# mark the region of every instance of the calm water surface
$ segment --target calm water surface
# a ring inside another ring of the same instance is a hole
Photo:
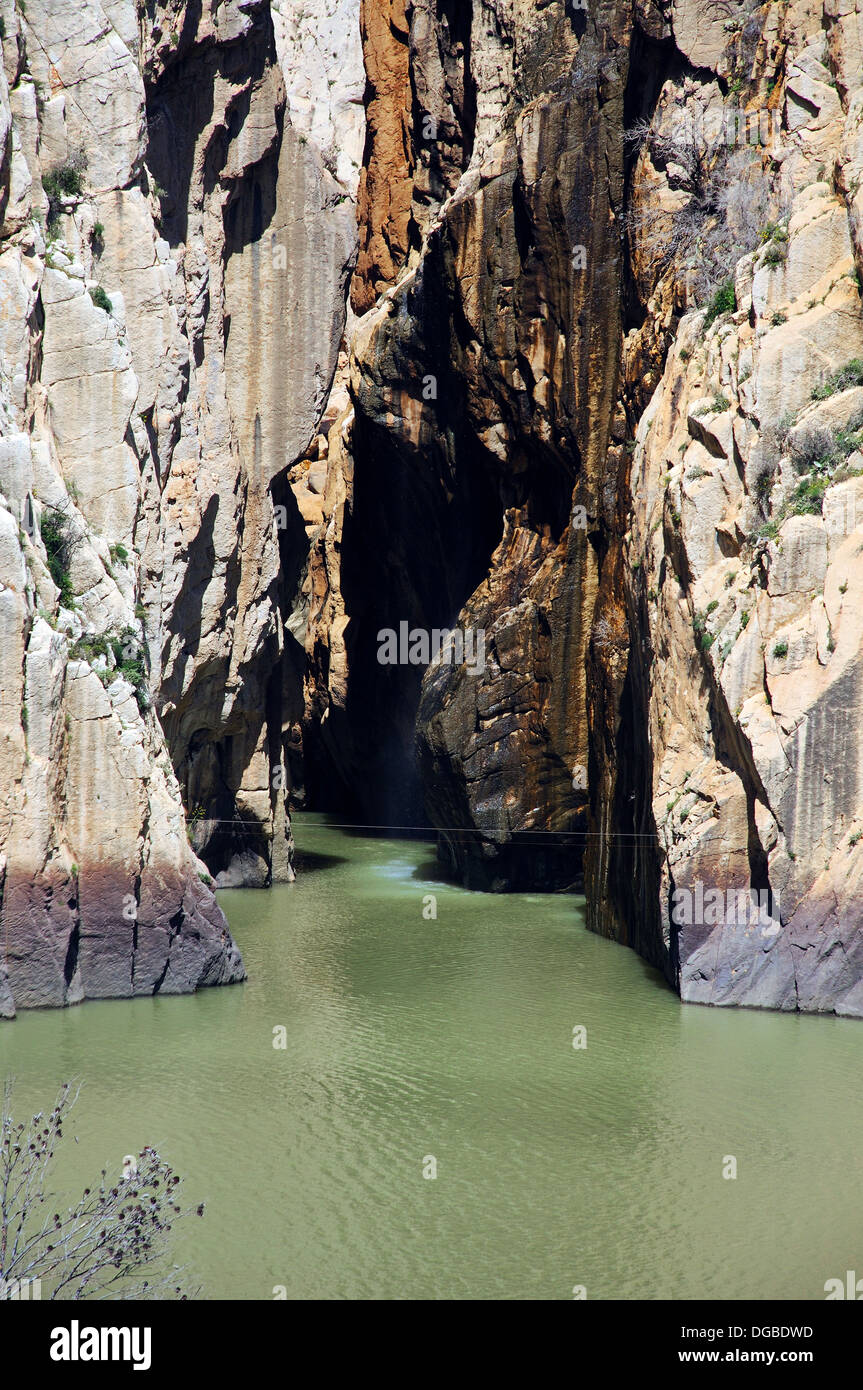
[[[863,1023],[684,1006],[634,953],[585,932],[581,899],[569,896],[475,894],[437,882],[428,846],[360,837],[306,815],[295,820],[302,874],[294,885],[219,895],[249,969],[249,983],[192,997],[97,1003],[61,1012],[31,1012],[0,1028],[1,1069],[16,1076],[16,1111],[43,1108],[70,1074],[85,1082],[76,1113],[79,1145],[68,1144],[58,1176],[71,1195],[124,1155],[153,1143],[186,1179],[186,1200],[207,1201],[206,1217],[178,1227],[177,1254],[207,1298],[268,1298],[283,1284],[290,1298],[567,1299],[583,1284],[590,1298],[823,1298],[824,1280],[863,1268],[863,1088]],[[436,893],[438,920],[423,920],[423,894]],[[587,1027],[587,1050],[572,1049],[573,1026]],[[738,1179],[722,1179],[724,1156],[737,1157]],[[428,1156],[436,1158],[438,1178],[422,1177]],[[286,1049],[272,1047],[277,1028],[286,1029]]]

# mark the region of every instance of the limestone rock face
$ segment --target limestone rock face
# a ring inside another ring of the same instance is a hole
[[[620,328],[614,296],[621,242],[612,207],[622,196],[622,145],[610,136],[621,123],[625,70],[598,58],[610,32],[606,24],[579,41],[579,23],[561,2],[538,15],[533,6],[413,7],[405,19],[364,11],[363,35],[370,83],[367,159],[360,187],[360,252],[352,295],[355,309],[368,309],[351,336],[350,397],[330,460],[320,528],[313,540],[304,614],[309,694],[304,744],[307,780],[339,788],[343,806],[369,819],[415,823],[430,814],[452,868],[476,886],[567,885],[578,877],[577,845],[585,827],[587,741],[585,655],[598,566],[591,539],[613,395]],[[381,663],[381,634],[402,626],[431,634],[457,626],[484,646],[481,671],[439,661],[422,677],[422,665]],[[406,70],[415,96],[412,114],[404,112]],[[597,318],[587,307],[608,295],[609,313]],[[419,768],[413,753],[418,708]]]
[[[635,946],[664,969],[686,1001],[863,1014],[861,880],[860,665],[863,642],[856,592],[863,522],[861,250],[855,201],[863,150],[853,134],[861,56],[859,27],[818,9],[791,4],[777,33],[766,23],[748,75],[753,95],[772,81],[782,118],[765,152],[750,152],[750,199],[761,189],[773,200],[755,249],[727,267],[737,294],[707,315],[688,300],[685,266],[636,262],[646,304],[645,319],[625,337],[622,405],[635,425],[630,455],[609,451],[609,468],[620,497],[600,589],[598,612],[616,616],[616,634],[607,641],[595,625],[590,662],[594,826],[585,869],[591,926]],[[689,26],[681,39],[674,8],[674,35],[700,73],[697,79],[668,81],[656,111],[716,108],[709,70],[724,72],[714,39]],[[633,190],[634,228],[647,229],[680,179],[668,157]],[[784,47],[784,84],[772,62],[778,42]]]
[[[362,165],[365,135],[364,97],[366,78],[360,29],[360,0],[317,0],[297,6],[292,0],[272,0],[272,15],[278,61],[285,81],[290,122],[299,137],[305,136],[321,156],[327,170],[355,199]]]
[[[366,109],[367,121],[366,153],[359,179],[359,254],[352,292],[352,305],[358,314],[371,308],[379,291],[393,280],[408,251],[414,157],[412,152],[408,6],[406,0],[361,0],[361,27],[365,68],[370,94]]]
[[[863,461],[861,267],[861,62],[859,16],[837,4],[715,10],[695,0],[629,11],[500,1],[457,6],[416,3],[363,9],[369,123],[359,202],[360,254],[351,299],[359,314],[326,433],[293,481],[311,551],[289,624],[305,651],[304,777],[310,798],[371,819],[408,822],[425,805],[449,867],[475,887],[561,886],[578,880],[583,850],[591,927],[632,945],[662,969],[688,1001],[861,1012],[859,717],[856,571]],[[421,653],[421,634],[456,627],[484,635],[484,664]],[[417,665],[382,662],[386,636],[417,634]]]
[[[25,10],[5,1],[0,136],[5,214],[0,232],[0,619],[3,655],[0,820],[0,1012],[95,997],[183,991],[244,978],[243,965],[212,890],[221,883],[261,885],[293,876],[287,754],[302,683],[286,649],[283,550],[299,516],[285,476],[316,434],[335,372],[356,245],[350,172],[327,169],[339,113],[352,105],[354,153],[362,141],[356,66],[333,88],[329,136],[291,122],[269,0],[237,0],[199,8],[159,2],[144,17],[132,0],[37,0]],[[329,6],[334,35],[351,28],[350,5]]]

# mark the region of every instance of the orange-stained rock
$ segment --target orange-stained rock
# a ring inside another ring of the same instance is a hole
[[[360,177],[358,212],[360,234],[358,258],[350,297],[355,312],[362,313],[369,309],[383,288],[393,283],[408,254],[414,161],[412,152],[411,97],[408,42],[409,34],[406,0],[362,0],[361,28],[368,86],[366,152]]]

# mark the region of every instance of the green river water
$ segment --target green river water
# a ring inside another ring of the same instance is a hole
[[[192,996],[90,1004],[64,1011],[29,1012],[0,1027],[1,1071],[15,1075],[18,1117],[49,1105],[62,1079],[75,1075],[85,1083],[75,1114],[78,1145],[66,1142],[58,1177],[72,1195],[127,1153],[153,1143],[185,1178],[186,1201],[206,1201],[206,1216],[177,1226],[176,1254],[205,1298],[270,1299],[281,1285],[290,1299],[570,1299],[579,1284],[590,1298],[824,1298],[824,1281],[863,1268],[863,1212],[857,1204],[863,1164],[863,1023],[844,1020],[686,1007],[634,953],[587,933],[577,896],[483,895],[436,882],[431,848],[418,842],[363,838],[302,815],[294,822],[301,872],[294,885],[219,895],[250,974],[247,984]],[[423,895],[437,896],[437,920],[423,919]],[[587,1049],[571,1046],[576,1024],[587,1028]],[[737,1158],[737,1180],[721,1176],[727,1155]],[[286,1029],[287,1047],[274,1049],[274,1028]]]

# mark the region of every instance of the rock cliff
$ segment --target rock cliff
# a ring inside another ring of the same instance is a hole
[[[600,0],[236,0],[190,5],[119,0],[1,0],[4,72],[0,81],[0,575],[3,634],[0,1007],[194,987],[243,975],[211,886],[264,885],[293,875],[289,805],[335,811],[368,824],[437,827],[442,862],[472,888],[552,890],[585,883],[590,927],[640,950],[689,1001],[863,1014],[861,690],[863,490],[863,23],[858,0],[774,4]],[[456,660],[433,636],[456,628],[470,645]]]
[[[585,879],[591,927],[640,949],[689,1000],[861,1013],[860,824],[857,560],[861,479],[861,16],[852,5],[651,5],[417,4],[364,11],[369,120],[363,177],[348,394],[329,434],[327,478],[304,591],[307,653],[306,773],[314,798],[370,820],[415,820],[423,802],[449,867],[472,887],[554,887]],[[485,669],[436,659],[425,670],[376,662],[376,635],[405,621],[410,631],[458,626],[485,634]]]
[[[100,996],[179,991],[243,978],[243,966],[213,892],[214,885],[267,882],[292,876],[287,760],[290,725],[302,703],[301,682],[286,653],[283,547],[301,521],[285,475],[313,438],[331,388],[344,323],[347,280],[356,251],[353,172],[332,163],[332,137],[310,129],[299,83],[286,87],[279,56],[295,57],[304,35],[275,19],[266,0],[205,5],[39,0],[25,6],[3,0],[0,410],[0,599],[3,611],[0,1011]],[[334,94],[353,107],[354,160],[361,147],[356,67]]]

